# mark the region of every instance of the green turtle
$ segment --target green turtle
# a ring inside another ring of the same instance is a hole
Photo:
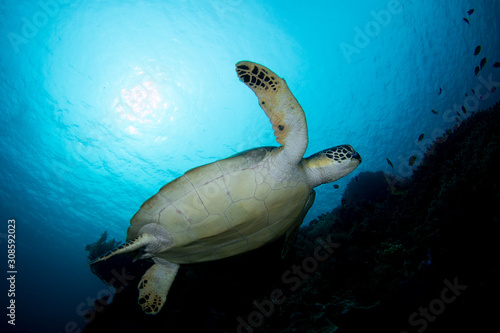
[[[179,264],[204,262],[224,258],[253,250],[277,239],[287,233],[285,244],[289,243],[315,199],[314,187],[337,180],[353,171],[361,162],[361,156],[349,145],[341,145],[321,151],[307,158],[302,158],[308,144],[307,124],[303,110],[289,89],[285,81],[266,67],[252,62],[243,61],[236,64],[237,75],[258,97],[260,106],[270,119],[279,147],[264,147],[252,149],[231,157],[189,170],[185,174],[162,187],[159,192],[146,201],[131,219],[127,234],[127,242],[115,250],[99,258],[93,262],[105,260],[115,255],[135,251],[137,259],[151,258],[155,264],[143,275],[139,285],[139,303],[145,313],[154,314],[159,312],[166,300],[167,294],[179,268]]]

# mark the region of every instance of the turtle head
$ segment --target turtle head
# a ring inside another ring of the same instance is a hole
[[[304,159],[301,163],[313,187],[326,183],[332,182],[345,176],[355,170],[362,160],[360,155],[349,145],[342,145],[323,150]]]

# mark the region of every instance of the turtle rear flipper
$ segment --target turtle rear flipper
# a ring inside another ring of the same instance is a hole
[[[178,264],[171,263],[163,259],[157,258],[153,258],[155,264],[151,267],[148,270],[143,276],[138,286],[139,294],[138,303],[146,314],[156,314],[160,311],[164,304],[169,290],[179,268]]]
[[[164,227],[156,223],[148,223],[141,227],[138,232],[139,236],[131,239],[114,250],[105,254],[95,259],[88,263],[90,265],[106,260],[116,255],[132,252],[143,248],[144,253],[140,255],[140,259],[152,257],[155,254],[162,251],[171,246],[173,240],[171,236]]]
[[[148,245],[151,241],[151,236],[147,234],[142,235],[134,238],[121,245],[117,248],[93,260],[88,263],[88,265],[92,265],[98,262],[104,261],[116,255],[132,252]]]

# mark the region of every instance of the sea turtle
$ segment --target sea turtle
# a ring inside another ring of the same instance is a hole
[[[285,81],[266,67],[252,62],[243,61],[236,64],[237,75],[257,96],[261,107],[270,119],[279,147],[264,147],[252,149],[231,157],[189,170],[185,174],[162,187],[159,192],[146,201],[131,219],[127,235],[127,242],[115,250],[94,261],[105,260],[115,255],[135,251],[138,259],[151,258],[155,264],[143,275],[139,285],[139,303],[146,314],[157,314],[162,307],[180,264],[203,262],[224,258],[252,250],[272,241],[287,233],[285,244],[289,243],[315,199],[314,187],[324,183],[332,182],[352,172],[361,162],[361,156],[349,145],[341,145],[321,151],[307,158],[302,158],[308,144],[307,124],[303,110],[289,89]]]

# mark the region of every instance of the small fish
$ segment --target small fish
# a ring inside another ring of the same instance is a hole
[[[462,105],[462,110],[464,113],[465,115],[466,113],[467,112],[465,107],[463,106]]]
[[[469,9],[471,10],[467,11],[467,13],[469,16],[474,13],[474,9]]]
[[[424,133],[422,133],[418,138],[418,142],[420,142],[424,137]]]
[[[442,91],[442,89],[440,86],[439,90],[438,95],[441,95]]]
[[[476,56],[480,53],[481,49],[481,46],[479,45],[475,48],[474,55]]]
[[[486,57],[482,59],[480,63],[480,66],[482,70],[485,65],[487,61],[487,58]]]
[[[463,19],[466,23],[470,25],[470,23],[468,19],[467,18],[463,18]]]
[[[390,165],[393,170],[394,168],[392,161],[388,158],[386,158],[386,160],[389,165],[389,167]]]
[[[493,65],[493,67],[498,68],[500,67],[500,62],[495,62]]]
[[[434,114],[438,114],[438,111],[437,111],[433,109],[430,111]]]
[[[461,123],[461,119],[457,117],[454,119],[459,123]]]
[[[474,89],[471,89],[472,92],[475,96],[476,93]]]
[[[413,166],[417,159],[417,157],[415,156],[411,156],[409,159],[409,166]]]
[[[456,112],[456,113],[460,118],[461,114],[457,111]]]
[[[468,93],[465,93],[465,97],[468,97]]]
[[[477,77],[478,72],[479,74],[480,68],[478,65],[475,69],[475,74]]]
[[[492,87],[491,89],[491,93],[497,92],[496,91],[497,87]]]
[[[333,186],[334,189],[338,189],[339,187],[339,185],[335,184]]]

